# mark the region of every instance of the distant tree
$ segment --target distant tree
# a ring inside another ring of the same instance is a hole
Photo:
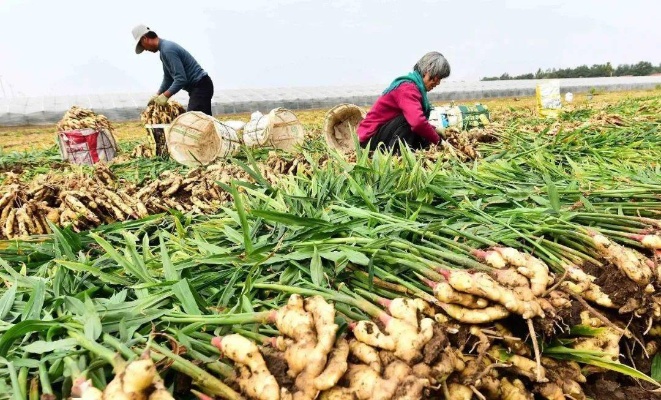
[[[615,70],[615,75],[618,76],[622,76],[631,75],[631,66],[628,64],[620,64]]]
[[[653,71],[653,67],[651,63],[646,61],[642,61],[632,66],[631,71],[632,75],[637,76],[645,76],[650,75]]]
[[[582,65],[573,70],[570,68],[567,70],[569,74],[573,77],[590,77],[591,75],[591,68],[586,65]]]
[[[504,73],[498,77],[485,77],[481,79],[484,81],[522,79],[538,79],[561,78],[596,77],[625,76],[629,75],[640,76],[646,76],[655,73],[661,73],[661,64],[655,66],[650,62],[642,61],[634,65],[624,64],[620,64],[615,69],[609,61],[604,64],[582,65],[572,68],[548,69],[542,70],[540,67],[534,74],[530,73],[512,76],[508,72]]]

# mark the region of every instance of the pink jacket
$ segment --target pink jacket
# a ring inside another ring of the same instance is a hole
[[[367,114],[365,119],[360,123],[357,129],[357,134],[360,142],[364,143],[374,136],[380,127],[387,122],[396,117],[403,114],[405,118],[411,127],[413,132],[423,137],[432,143],[437,144],[440,139],[434,128],[428,121],[424,115],[421,102],[422,98],[421,94],[418,88],[414,83],[405,82],[390,92],[379,97]]]

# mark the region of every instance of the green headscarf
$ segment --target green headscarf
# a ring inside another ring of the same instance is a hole
[[[431,105],[428,99],[427,92],[426,88],[425,88],[422,75],[418,71],[413,71],[407,75],[396,78],[390,85],[382,94],[384,95],[388,93],[396,88],[400,85],[405,82],[412,82],[416,84],[422,96],[422,105],[425,117],[429,118],[431,110]]]

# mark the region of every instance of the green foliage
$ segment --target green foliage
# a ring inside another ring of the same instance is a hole
[[[661,383],[661,353],[657,353],[654,357],[651,368],[651,377],[658,382]]]
[[[623,364],[619,362],[608,359],[606,355],[600,352],[592,351],[581,351],[561,346],[556,346],[551,348],[546,348],[543,353],[544,355],[561,360],[568,360],[590,365],[610,370],[629,377],[642,380],[656,385],[656,381],[650,377],[631,367]]]
[[[661,64],[655,67],[652,63],[645,61],[640,61],[639,63],[630,65],[626,64],[619,65],[615,68],[608,62],[604,64],[593,64],[592,66],[584,65],[572,68],[556,69],[557,68],[543,70],[539,68],[536,73],[530,73],[519,75],[512,75],[505,73],[498,77],[485,77],[480,80],[485,81],[504,80],[527,79],[542,79],[565,78],[605,77],[614,76],[647,76],[656,73],[661,73]]]
[[[488,269],[475,255],[474,250],[505,244],[536,255],[561,277],[566,262],[599,264],[584,232],[587,228],[605,232],[617,242],[643,250],[629,235],[648,228],[645,218],[657,218],[661,209],[661,137],[658,130],[661,101],[657,96],[622,101],[603,111],[619,116],[622,126],[593,119],[598,111],[580,107],[560,117],[566,129],[550,134],[557,122],[516,115],[503,121],[499,142],[478,146],[484,158],[467,164],[447,154],[405,151],[401,158],[391,154],[359,152],[351,163],[316,142],[309,147],[324,149],[308,156],[329,158],[325,164],[311,163],[312,173],[284,177],[271,187],[254,167],[266,154],[247,155],[238,164],[254,178],[255,184],[236,181],[225,187],[234,198],[215,214],[202,216],[175,212],[139,220],[101,226],[90,232],[76,233],[65,227],[43,238],[0,242],[0,350],[0,393],[21,392],[20,371],[51,385],[59,395],[71,386],[64,358],[84,372],[105,377],[111,370],[105,367],[116,351],[128,359],[141,351],[148,340],[182,372],[196,378],[203,366],[221,374],[229,368],[208,341],[215,335],[238,331],[256,340],[265,340],[277,334],[267,320],[270,311],[286,302],[289,293],[324,296],[335,303],[341,325],[378,314],[377,297],[428,296],[432,293],[420,277],[433,278],[438,268]],[[593,365],[649,382],[660,377],[661,359],[655,357],[650,377],[626,365],[608,360],[599,353],[579,351],[563,346],[576,338],[598,335],[601,330],[577,325],[556,340],[543,338],[554,346],[541,346],[546,356]],[[146,168],[142,178],[170,165],[158,160],[144,160],[139,163],[113,165],[115,173],[129,173],[131,167]],[[173,352],[165,346],[183,345]]]

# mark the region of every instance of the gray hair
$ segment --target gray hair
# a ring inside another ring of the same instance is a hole
[[[424,77],[428,73],[431,78],[438,78],[442,79],[447,78],[450,74],[450,65],[442,54],[438,52],[433,51],[424,55],[414,66],[414,70],[420,73]]]

